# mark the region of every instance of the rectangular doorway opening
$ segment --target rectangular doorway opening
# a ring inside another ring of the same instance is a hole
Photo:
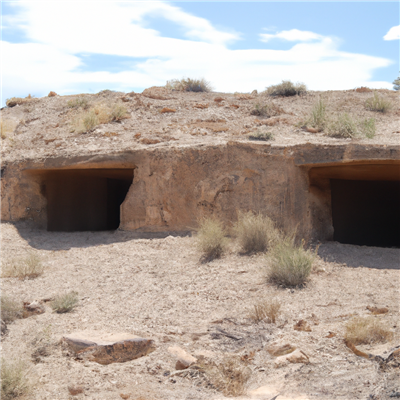
[[[379,181],[330,179],[332,207],[332,217],[334,232],[334,240],[341,243],[370,246],[383,247],[400,247],[400,181]]]
[[[128,192],[133,179],[133,169],[77,169],[73,170],[52,170],[43,172],[42,191],[47,200],[47,231],[90,231],[113,230],[118,229],[120,222],[120,207]]]

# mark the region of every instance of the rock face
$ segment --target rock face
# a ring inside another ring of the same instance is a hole
[[[62,338],[62,344],[72,352],[74,356],[105,365],[113,363],[120,363],[130,361],[148,354],[155,350],[154,341],[136,336],[126,333],[116,333],[112,334],[108,333],[93,331],[75,332]]]

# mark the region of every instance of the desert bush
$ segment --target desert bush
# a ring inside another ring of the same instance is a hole
[[[82,107],[80,108],[87,109],[89,106],[89,102],[87,98],[83,97],[77,97],[77,98],[69,100],[66,105],[70,108],[77,108]]]
[[[119,121],[126,118],[128,113],[127,114],[127,109],[123,104],[117,103],[112,106],[110,114],[111,120],[112,121]]]
[[[382,342],[386,342],[392,339],[393,335],[393,332],[391,332],[383,321],[375,317],[370,316],[368,317],[357,317],[352,319],[346,326],[346,332],[345,336],[346,340],[347,340],[355,345],[364,344],[368,344]]]
[[[392,83],[393,83],[393,89],[397,91],[400,90],[400,75],[399,77],[395,79]]]
[[[260,141],[267,141],[275,139],[272,133],[273,132],[262,132],[258,131],[249,135],[248,138],[249,140]]]
[[[305,249],[303,241],[300,245],[295,244],[294,235],[279,238],[274,244],[270,251],[269,260],[268,279],[273,283],[287,287],[296,287],[303,286],[307,281],[312,269],[312,266],[316,257],[316,252]]]
[[[277,234],[273,221],[267,216],[260,213],[256,214],[250,211],[248,212],[239,212],[237,221],[234,226],[234,230],[242,251],[247,253],[254,252],[262,252],[266,251],[273,240],[276,240]]]
[[[280,115],[284,113],[284,110],[279,106],[272,102],[269,102],[263,105],[259,103],[255,104],[253,110],[251,110],[250,114],[253,115],[258,116],[271,117]]]
[[[33,279],[43,274],[44,270],[44,267],[41,261],[41,259],[37,254],[31,253],[26,257],[22,259],[18,259],[6,262],[2,269],[2,277],[12,277],[21,279]]]
[[[254,310],[252,310],[250,314],[250,318],[256,322],[264,321],[266,318],[269,323],[275,323],[278,316],[280,312],[281,305],[279,301],[275,299],[266,299],[268,300],[261,301],[254,305]]]
[[[389,111],[393,106],[391,102],[391,101],[388,100],[382,97],[376,92],[374,92],[374,96],[371,98],[367,99],[365,103],[365,107],[367,110],[380,112],[385,113]]]
[[[345,113],[341,114],[337,114],[336,118],[332,118],[327,125],[325,130],[328,136],[340,138],[353,138],[358,135],[357,123],[349,114]]]
[[[13,107],[17,105],[21,105],[22,104],[27,103],[33,100],[37,100],[34,97],[29,94],[27,97],[23,98],[17,97],[13,97],[6,100],[6,106],[9,107]]]
[[[304,94],[308,91],[307,90],[306,85],[302,83],[298,83],[294,84],[290,80],[284,81],[283,79],[282,83],[276,85],[272,85],[267,88],[266,87],[265,93],[270,96],[286,96],[284,97]]]
[[[251,370],[246,366],[242,364],[239,357],[231,356],[227,356],[219,363],[210,363],[201,365],[200,367],[206,374],[208,380],[215,388],[226,396],[230,396],[235,397],[244,394],[246,387],[246,385],[251,375]]]
[[[72,291],[67,293],[61,294],[56,296],[52,302],[49,304],[56,313],[66,313],[72,311],[77,305],[79,300],[78,297],[78,293],[74,291]]]
[[[1,399],[5,400],[9,400],[14,399],[20,397],[29,393],[31,389],[31,385],[29,379],[29,368],[26,362],[22,360],[15,360],[9,361],[2,358],[1,363]]]
[[[181,79],[176,79],[168,81],[167,82],[165,87],[171,90],[191,92],[208,92],[212,91],[212,87],[210,83],[203,78],[199,79],[183,78]]]
[[[206,260],[210,260],[221,257],[221,256],[225,250],[227,243],[227,239],[225,236],[225,231],[222,225],[221,221],[214,218],[204,218],[199,221],[199,227],[197,231],[197,242],[199,250],[203,253],[203,258]]]
[[[3,293],[1,295],[1,320],[2,320],[7,324],[14,321],[14,320],[22,317],[22,304],[19,303],[11,298],[7,295]]]
[[[326,106],[325,102],[321,99],[319,99],[313,106],[312,110],[309,117],[305,123],[302,123],[302,125],[306,125],[310,127],[312,127],[320,131],[324,130],[325,127],[327,123]]]

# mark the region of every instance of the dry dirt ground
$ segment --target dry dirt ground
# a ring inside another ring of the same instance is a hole
[[[354,316],[368,316],[367,306],[388,307],[389,313],[375,317],[386,323],[395,334],[391,343],[358,347],[369,353],[386,355],[399,344],[399,272],[400,250],[346,245],[332,242],[322,244],[319,249],[320,254],[308,285],[302,289],[291,290],[278,288],[266,282],[265,273],[267,262],[265,255],[241,256],[233,243],[224,258],[201,264],[194,237],[139,237],[136,233],[122,231],[108,232],[55,233],[30,229],[22,224],[13,225],[2,223],[2,262],[21,257],[32,251],[40,255],[45,267],[44,275],[32,280],[2,279],[2,291],[22,302],[45,299],[66,291],[74,290],[79,293],[79,306],[71,313],[55,314],[46,302],[46,313],[16,321],[8,326],[9,331],[2,341],[2,353],[5,358],[19,357],[29,361],[35,387],[28,399],[72,399],[67,389],[69,385],[82,385],[85,391],[73,399],[121,399],[120,394],[130,395],[130,399],[152,400],[183,399],[223,399],[224,395],[211,387],[201,374],[191,373],[171,376],[175,369],[175,360],[167,351],[168,346],[177,345],[197,357],[202,354],[218,363],[227,353],[247,361],[251,374],[243,398],[271,400],[278,393],[276,400],[293,399],[392,399],[400,390],[397,370],[380,371],[377,362],[358,357],[347,348],[343,341],[346,323]],[[105,365],[76,360],[65,355],[58,343],[63,335],[85,329],[132,333],[155,340],[157,350],[147,356],[126,363]],[[292,344],[308,355],[310,364],[290,364],[277,369],[265,348],[275,341]],[[255,303],[272,295],[281,302],[282,312],[275,324],[253,322],[248,316]],[[49,354],[32,358],[38,343],[49,343]],[[307,320],[312,332],[296,331],[292,326],[301,319]],[[221,330],[234,338],[221,334]]]
[[[271,98],[263,94],[174,92],[159,87],[146,89],[143,93],[127,93],[104,91],[99,93],[26,99],[25,103],[11,108],[7,107],[1,110],[2,126],[2,159],[4,163],[29,159],[81,156],[92,154],[105,154],[147,148],[174,148],[182,146],[209,145],[225,144],[229,141],[248,141],[249,135],[259,132],[272,132],[271,146],[286,146],[309,143],[337,145],[350,143],[389,145],[398,145],[400,138],[399,122],[400,118],[399,93],[389,90],[377,90],[378,96],[392,103],[392,109],[385,114],[365,109],[365,101],[373,97],[373,91],[359,93],[353,90],[318,92],[310,91],[301,96]],[[376,118],[376,136],[370,139],[361,136],[350,139],[328,137],[324,132],[312,133],[300,129],[299,125],[306,120],[318,98],[326,103],[328,117],[347,112],[355,119]],[[97,107],[112,107],[116,104],[120,104],[127,109],[127,118],[120,121],[102,124],[87,132],[81,134],[75,130],[74,121]],[[269,118],[250,115],[257,105],[262,106],[268,103],[279,109],[278,115]],[[76,100],[87,100],[87,109],[68,107],[68,102]],[[174,112],[161,112],[167,108]]]

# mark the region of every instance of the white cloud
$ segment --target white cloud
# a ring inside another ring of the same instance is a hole
[[[267,42],[273,39],[280,39],[288,41],[308,41],[320,39],[322,38],[322,36],[313,32],[307,31],[301,31],[297,29],[288,30],[279,32],[275,34],[260,34],[260,41]]]
[[[28,43],[16,43],[2,42],[2,53],[3,93],[4,97],[29,94],[46,95],[51,89],[60,94],[95,91],[105,88],[124,91],[156,85],[164,85],[167,80],[184,76],[204,77],[211,82],[216,90],[226,92],[261,90],[284,79],[305,82],[311,90],[346,89],[361,86],[392,88],[392,84],[388,82],[372,82],[371,78],[375,69],[390,65],[393,61],[383,58],[340,51],[337,39],[305,31],[291,30],[278,33],[281,39],[301,41],[287,50],[258,49],[230,50],[226,43],[239,39],[241,35],[216,29],[209,21],[189,14],[179,8],[166,3],[149,2],[133,3],[109,2],[66,2],[53,0],[52,2],[28,2],[14,3],[18,15],[11,18],[3,15],[4,28],[18,25],[28,37]],[[90,72],[82,69],[81,53],[110,55],[139,58],[131,69],[114,73],[107,71]],[[146,18],[155,16],[164,18],[178,25],[183,31],[183,39],[164,37],[154,29],[149,29]]]
[[[399,40],[400,38],[400,24],[399,26],[395,26],[391,28],[383,38],[388,41],[391,40]]]

